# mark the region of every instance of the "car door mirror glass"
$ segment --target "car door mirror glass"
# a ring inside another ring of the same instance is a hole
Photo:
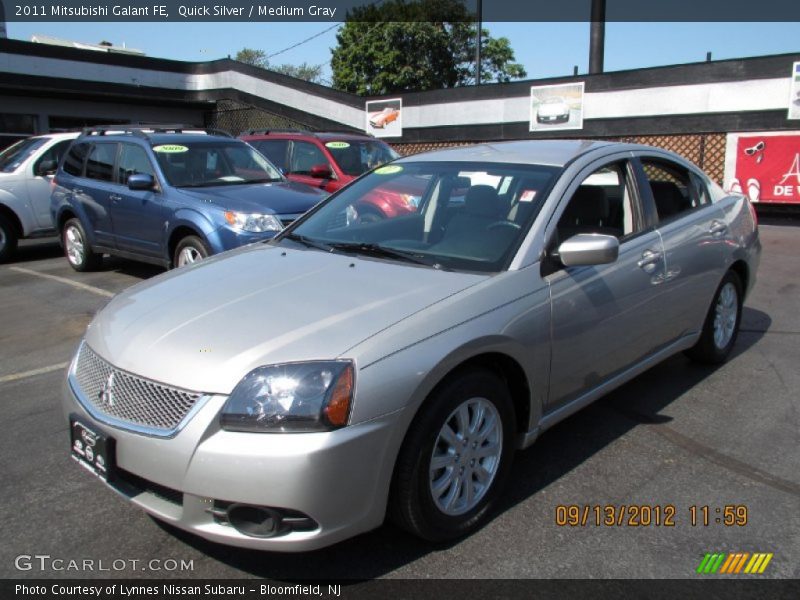
[[[558,245],[558,257],[563,266],[586,266],[608,264],[616,261],[619,253],[619,241],[615,236],[600,234],[577,234]]]
[[[53,160],[44,160],[39,163],[36,168],[36,175],[40,176],[44,176],[51,175],[55,173],[57,169],[57,161]]]
[[[149,190],[153,189],[155,185],[155,181],[152,175],[143,173],[137,173],[129,176],[127,184],[130,190]]]
[[[314,178],[325,179],[331,178],[332,173],[330,167],[324,164],[319,164],[311,167],[310,176]]]

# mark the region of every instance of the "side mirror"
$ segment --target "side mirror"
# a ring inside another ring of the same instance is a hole
[[[586,266],[608,264],[617,260],[619,252],[619,242],[616,237],[608,235],[588,233],[590,234],[579,234],[571,237],[558,246],[558,258],[564,266]]]
[[[44,176],[51,175],[55,173],[57,169],[57,161],[53,160],[46,160],[39,163],[36,168],[36,176]]]
[[[141,191],[144,190],[152,190],[155,186],[155,180],[151,174],[137,173],[129,176],[127,183],[129,189]]]
[[[329,166],[325,164],[321,164],[312,166],[310,172],[310,176],[314,178],[325,179],[330,179],[332,176],[332,172]]]

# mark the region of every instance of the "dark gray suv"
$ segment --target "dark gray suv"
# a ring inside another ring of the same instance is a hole
[[[60,234],[68,261],[75,270],[84,271],[97,267],[105,253],[170,267],[181,266],[229,249],[270,238],[326,196],[324,192],[288,180],[265,158],[248,144],[222,133],[178,126],[116,126],[88,128],[72,145],[62,161],[54,179],[51,200],[51,217]]]

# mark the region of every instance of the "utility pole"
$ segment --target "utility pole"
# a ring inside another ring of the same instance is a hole
[[[475,85],[481,85],[481,56],[482,34],[482,0],[477,0],[477,38],[475,58]]]
[[[592,0],[591,13],[590,47],[589,68],[589,74],[602,73],[604,68],[604,51],[606,0]]]

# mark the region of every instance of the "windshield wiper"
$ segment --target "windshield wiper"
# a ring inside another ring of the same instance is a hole
[[[302,235],[293,233],[288,233],[281,238],[283,239],[287,239],[298,242],[306,246],[327,252],[332,251],[332,246]]]
[[[409,251],[386,247],[376,243],[352,242],[338,242],[330,244],[333,249],[378,257],[390,258],[444,270],[441,264],[429,260],[425,260],[421,254]]]

